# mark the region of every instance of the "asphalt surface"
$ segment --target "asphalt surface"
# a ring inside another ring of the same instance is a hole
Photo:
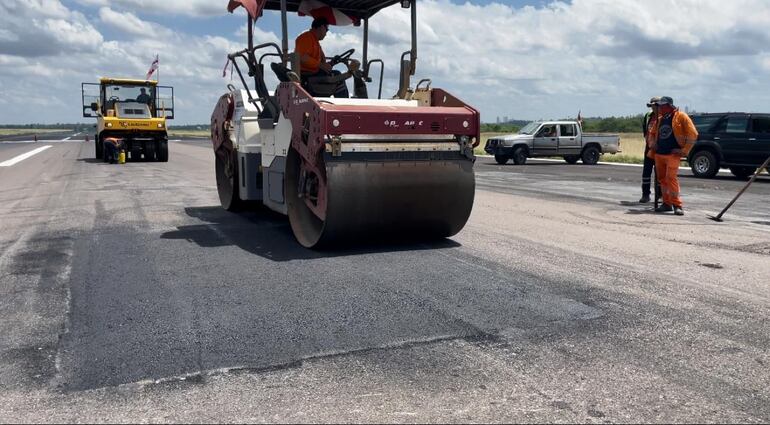
[[[169,162],[109,165],[93,159],[93,142],[79,142],[85,135],[50,134],[37,143],[24,136],[0,141],[0,164],[44,146],[51,146],[0,171],[0,422],[730,422],[767,423],[770,416],[770,176],[760,177],[718,224],[710,219],[746,184],[724,173],[711,180],[694,179],[686,169],[681,174],[686,216],[660,215],[637,203],[641,168],[609,165],[586,166],[547,161],[500,166],[488,157],[476,162],[477,193],[471,220],[458,236],[434,243],[366,244],[340,251],[308,251],[295,243],[286,218],[262,209],[233,214],[219,208],[213,170],[213,157],[208,140],[172,141]]]

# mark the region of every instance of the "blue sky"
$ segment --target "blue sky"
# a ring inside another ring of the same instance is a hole
[[[654,95],[670,95],[679,105],[702,111],[766,111],[770,100],[770,7],[765,0],[652,0],[493,1],[419,0],[418,78],[432,78],[433,86],[444,88],[477,107],[487,123],[502,117],[525,119],[574,117],[579,109],[584,116],[622,116],[644,112],[644,101]],[[244,47],[245,14],[240,10],[228,15],[225,0],[4,0],[0,5],[0,124],[39,122],[86,122],[80,115],[80,84],[104,75],[142,77],[156,52],[161,56],[161,83],[175,86],[178,124],[207,123],[211,109],[230,81],[220,77],[227,53]],[[371,19],[370,57],[379,57],[386,61],[385,95],[395,93],[398,56],[408,48],[408,25],[404,25],[406,12],[394,6]],[[361,28],[334,28],[322,45],[328,55],[354,47],[361,53]],[[267,12],[256,28],[258,41],[276,40],[279,33],[279,13]],[[309,26],[309,18],[290,16],[289,31],[291,39]],[[24,98],[31,108],[17,108],[12,99]]]

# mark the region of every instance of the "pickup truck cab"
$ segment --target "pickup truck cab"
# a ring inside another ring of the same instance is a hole
[[[484,150],[494,156],[498,164],[506,164],[511,158],[516,165],[524,165],[528,157],[562,156],[566,162],[573,164],[580,160],[585,164],[590,165],[596,164],[602,154],[607,153],[615,154],[621,152],[619,135],[597,134],[583,133],[580,125],[575,121],[538,121],[529,123],[516,134],[497,136],[488,139]]]
[[[754,174],[759,166],[770,156],[770,114],[733,112],[735,113],[708,113],[693,115],[692,119],[699,133],[699,138],[688,156],[688,162],[695,177],[710,178],[715,176],[721,167],[727,167],[737,178],[746,178]]]

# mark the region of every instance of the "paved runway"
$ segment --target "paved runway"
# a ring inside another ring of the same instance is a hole
[[[487,157],[476,162],[477,191],[473,214],[466,228],[454,238],[434,243],[362,246],[341,251],[308,251],[295,243],[286,218],[262,209],[232,215],[219,207],[213,171],[213,155],[207,140],[172,141],[169,163],[143,162],[112,166],[93,159],[93,142],[79,142],[85,135],[53,134],[41,142],[0,141],[0,164],[45,146],[51,146],[0,170],[0,315],[4,337],[0,341],[0,418],[9,421],[411,422],[770,422],[770,203],[770,176],[761,177],[718,224],[705,217],[718,212],[745,183],[724,175],[712,180],[695,179],[681,171],[686,216],[659,215],[636,203],[641,168],[534,161],[525,166],[499,166]]]

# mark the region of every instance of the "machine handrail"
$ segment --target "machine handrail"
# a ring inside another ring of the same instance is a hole
[[[372,63],[380,63],[381,67],[380,71],[379,84],[378,99],[381,99],[382,90],[384,73],[384,61],[381,59],[372,59],[366,64],[365,71],[365,78],[369,81],[371,81],[369,74],[370,67]]]
[[[278,116],[278,106],[274,99],[271,98],[265,84],[264,73],[261,64],[263,57],[276,55],[283,58],[282,50],[276,43],[268,42],[253,47],[247,48],[228,54],[228,59],[232,62],[239,77],[248,94],[248,101],[254,105],[261,114],[262,110],[256,102],[258,100],[262,103],[263,107],[268,109],[274,118]],[[258,95],[256,99],[251,95],[251,90],[246,82],[238,65],[236,59],[240,57],[247,63],[249,76],[254,77],[256,90]],[[255,51],[269,47],[275,48],[276,53],[267,53],[262,55],[258,61],[256,60]]]

